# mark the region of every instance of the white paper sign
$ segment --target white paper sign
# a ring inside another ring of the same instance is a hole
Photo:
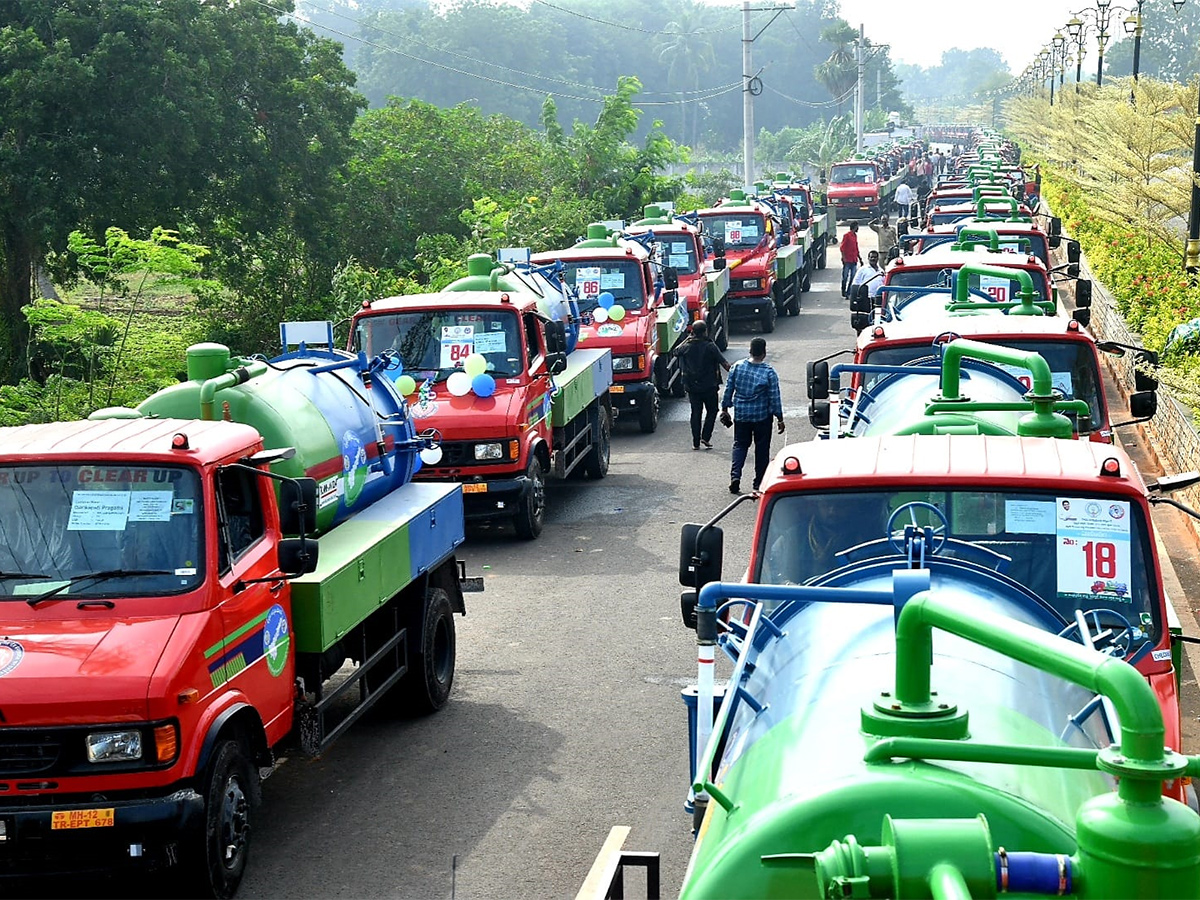
[[[1011,283],[1010,279],[979,275],[979,289],[990,296],[994,302],[1005,303],[1011,299],[1010,294]]]
[[[672,242],[670,245],[670,254],[687,254],[688,250],[688,244],[685,242]]]
[[[625,274],[622,272],[614,272],[612,273],[602,273],[600,276],[600,286],[602,290],[624,289],[625,285]]]
[[[601,291],[601,267],[582,267],[576,270],[576,279],[575,284],[577,292],[584,297],[596,297]]]
[[[173,501],[173,491],[136,491],[131,494],[129,505],[128,522],[165,522],[170,521]]]
[[[109,531],[124,530],[128,519],[131,491],[82,490],[73,492],[71,509],[67,527],[67,531]]]
[[[1017,500],[1005,500],[1005,532],[1012,534],[1056,534],[1055,504],[1049,501]]]
[[[474,350],[474,325],[442,326],[440,348],[441,350],[439,368],[453,368],[460,367],[464,364],[465,360]]]
[[[476,353],[503,352],[506,350],[506,333],[502,331],[500,332],[485,332],[474,335],[474,347]]]
[[[686,253],[679,255],[671,254],[668,258],[668,265],[669,265],[678,269],[687,267],[689,263],[689,257]]]
[[[1057,591],[1060,596],[1130,602],[1129,589],[1131,579],[1130,503],[1126,501],[1106,501],[1083,498],[1056,498],[1057,557]]]

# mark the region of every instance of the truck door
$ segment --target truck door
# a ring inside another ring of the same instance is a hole
[[[269,481],[243,469],[220,467],[215,474],[218,578],[224,600],[220,608],[225,632],[222,649],[207,660],[214,687],[229,683],[253,699],[270,733],[272,721],[291,708],[294,658],[290,641],[292,626],[290,599],[283,580],[260,583],[245,583],[278,574],[276,546],[267,530],[267,497],[263,492],[271,490]]]
[[[550,424],[549,420],[550,404],[549,380],[545,362],[546,353],[543,328],[538,317],[531,313],[525,313],[522,318],[525,333],[528,373],[530,377],[529,390],[526,400],[526,414],[525,423],[527,428],[534,431],[549,441],[550,437]]]

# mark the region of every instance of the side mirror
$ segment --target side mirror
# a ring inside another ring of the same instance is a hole
[[[865,284],[852,286],[850,294],[850,308],[852,312],[865,313],[869,313],[872,308],[871,299],[869,295],[869,285]]]
[[[887,260],[889,262],[898,258],[900,254],[900,250],[898,245],[897,245],[890,248]]]
[[[1050,217],[1049,221],[1048,232],[1051,236],[1058,236],[1062,234],[1062,223],[1060,217]]]
[[[316,480],[310,476],[279,481],[280,527],[283,534],[302,534],[316,531],[317,507],[317,489]],[[281,565],[282,571],[293,571],[285,567]]]
[[[1072,313],[1072,318],[1082,327],[1086,327],[1090,324],[1091,316],[1091,309],[1089,307],[1075,309]]]
[[[793,221],[789,218],[786,217],[782,219],[781,226],[782,230],[786,233],[791,231],[793,228]]]
[[[726,269],[727,262],[724,256],[719,256],[714,259],[712,267],[714,271],[720,271]]]
[[[1133,393],[1130,397],[1129,406],[1132,417],[1138,419],[1152,418],[1157,411],[1158,397],[1156,391],[1150,390]]]
[[[1159,385],[1159,378],[1142,370],[1148,367],[1156,367],[1158,363],[1158,355],[1154,351],[1146,350],[1139,350],[1134,358],[1135,370],[1134,379],[1136,392],[1151,392],[1156,391]]]
[[[698,591],[707,583],[720,581],[723,561],[723,532],[720,527],[695,524],[686,524],[681,528],[679,579],[681,584],[686,587],[693,587]]]
[[[1049,235],[1047,239],[1048,245],[1050,249],[1056,249],[1060,246],[1061,240],[1061,235]]]
[[[851,317],[851,325],[855,332],[859,333],[870,324],[870,317],[868,313],[862,312],[852,312]]]
[[[562,352],[555,352],[547,355],[546,362],[547,371],[552,375],[557,375],[562,373],[567,368],[567,355]]]
[[[669,291],[677,289],[679,285],[679,280],[677,268],[673,266],[663,266],[662,271],[663,280],[665,288]]]
[[[724,238],[720,236],[714,236],[712,239],[712,247],[715,258],[724,258],[726,255],[726,247]]]
[[[1078,264],[1081,259],[1081,248],[1079,242],[1075,240],[1068,240],[1066,247],[1068,262]]]
[[[662,302],[664,307],[673,307],[678,301],[678,290],[665,290],[662,296]]]
[[[544,323],[544,331],[547,351],[548,355],[565,354],[567,346],[565,327],[565,323],[558,321],[552,321]]]
[[[1090,279],[1080,279],[1075,286],[1075,303],[1077,308],[1090,308],[1092,301],[1092,283]]]
[[[819,429],[828,427],[830,419],[830,403],[826,400],[814,400],[810,402],[809,413],[809,421],[812,426]]]
[[[907,219],[900,219],[897,224],[897,236],[903,236],[909,234],[909,224]]]
[[[1069,278],[1078,278],[1081,270],[1078,262],[1072,262],[1067,264],[1066,272]]]
[[[280,541],[277,548],[278,565],[281,572],[291,576],[298,576],[314,572],[317,566],[319,546],[317,541],[304,538],[289,538]]]
[[[807,384],[807,395],[809,399],[827,399],[829,392],[829,366],[827,360],[808,361],[806,368]]]

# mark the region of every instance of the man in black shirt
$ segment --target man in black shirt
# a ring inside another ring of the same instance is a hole
[[[693,449],[712,449],[711,441],[718,410],[718,390],[721,383],[720,368],[728,371],[730,367],[717,347],[708,335],[708,329],[705,321],[696,321],[691,327],[691,335],[673,351],[679,360],[684,386],[688,394],[691,406],[691,425]],[[704,414],[703,429],[701,425],[702,410]]]

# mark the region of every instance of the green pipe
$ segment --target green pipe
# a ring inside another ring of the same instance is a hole
[[[1050,316],[1055,315],[1055,305],[1053,301],[1045,300],[1022,300],[1006,303],[999,303],[991,301],[970,301],[965,303],[953,302],[949,303],[946,308],[946,312],[1008,310],[1010,315],[1045,315]]]
[[[1023,300],[1033,301],[1035,296],[1032,278],[1027,270],[1006,268],[969,263],[959,268],[954,275],[954,286],[952,302],[956,304],[969,302],[969,279],[971,275],[989,276],[1009,280],[1017,280],[1021,286],[1018,296]]]
[[[1016,199],[1012,197],[1004,196],[994,198],[980,197],[977,203],[977,217],[983,219],[987,217],[987,206],[989,203],[1009,205],[1011,217],[1018,217],[1019,205]]]
[[[1012,412],[1029,411],[1033,408],[1030,401],[998,402],[994,403],[957,400],[958,401],[941,402],[934,400],[926,404],[926,414],[950,412]],[[1082,415],[1089,414],[1090,410],[1085,400],[1056,400],[1053,405],[1054,411]]]
[[[1096,770],[1099,751],[1067,747],[1047,747],[976,743],[914,737],[891,737],[879,740],[868,749],[864,756],[865,763],[879,763],[894,759],[911,759],[993,763],[998,764],[1088,770]]]
[[[230,359],[229,364],[238,366],[227,373],[205,380],[201,385],[199,395],[201,420],[215,421],[217,417],[215,409],[215,395],[220,390],[242,384],[268,371],[268,367],[265,362],[234,357]]]
[[[965,879],[958,868],[949,863],[938,863],[929,871],[929,884],[932,900],[972,900],[972,896]]]
[[[1105,759],[1107,769],[1120,769],[1119,794],[1124,801],[1138,803],[1161,802],[1161,781],[1176,775],[1164,752],[1165,730],[1157,699],[1145,679],[1133,666],[1025,624],[977,608],[966,613],[923,592],[906,603],[896,623],[896,664],[895,699],[903,706],[924,710],[931,706],[932,630],[936,627],[1101,694],[1112,701],[1120,722],[1121,738],[1118,755]]]
[[[988,362],[1017,366],[1028,371],[1032,378],[1031,394],[1041,397],[1049,397],[1054,393],[1052,372],[1041,355],[1032,351],[1022,351],[998,345],[963,339],[954,339],[942,347],[941,401],[954,401],[960,399],[961,364],[964,356]]]
[[[966,227],[959,231],[956,242],[952,246],[953,251],[965,249],[967,243],[987,243],[991,251],[1000,252],[999,234],[994,230]]]

